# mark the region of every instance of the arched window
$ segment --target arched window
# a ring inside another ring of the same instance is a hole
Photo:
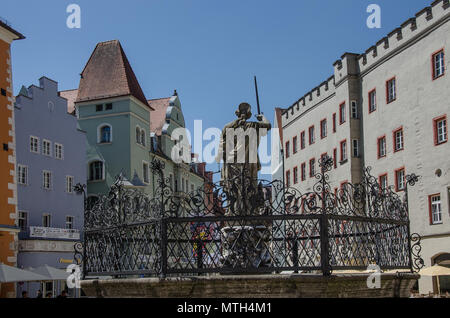
[[[89,179],[90,181],[103,180],[104,178],[104,165],[102,161],[94,161],[90,163],[89,168]]]
[[[140,143],[141,139],[141,131],[139,127],[137,125],[136,130],[136,143]]]
[[[101,143],[111,143],[112,141],[112,129],[110,125],[105,124],[101,126],[100,125],[98,132],[98,142]]]
[[[145,146],[146,144],[146,134],[144,129],[142,129],[141,132],[141,136],[140,141],[141,145]]]

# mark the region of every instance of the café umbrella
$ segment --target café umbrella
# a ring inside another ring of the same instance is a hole
[[[55,268],[48,265],[44,265],[36,268],[27,268],[28,271],[41,275],[48,277],[47,280],[57,281],[58,280],[65,280],[69,277],[70,273],[66,272],[66,271]]]
[[[31,281],[45,281],[50,278],[44,275],[24,270],[14,267],[3,264],[0,264],[0,283],[20,282]]]
[[[442,266],[435,264],[435,265],[421,269],[418,273],[422,276],[450,276],[450,268]],[[438,287],[438,291],[440,294],[439,278],[437,280]]]

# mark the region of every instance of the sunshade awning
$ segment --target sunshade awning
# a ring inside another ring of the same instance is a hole
[[[0,264],[0,282],[3,283],[15,282],[36,281],[41,281],[52,280],[48,277],[37,273],[35,273],[10,266],[4,264]]]
[[[49,278],[49,280],[66,280],[70,274],[62,270],[52,267],[48,265],[44,265],[36,268],[29,268],[25,269],[27,270],[34,273],[45,276]]]

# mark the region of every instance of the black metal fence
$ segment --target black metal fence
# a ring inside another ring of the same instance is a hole
[[[209,184],[191,193],[180,193],[172,191],[169,179],[163,176],[163,163],[154,160],[150,168],[159,176],[156,195],[150,197],[140,190],[126,188],[119,182],[112,186],[108,195],[100,196],[97,202],[86,203],[84,227],[84,242],[76,247],[75,259],[83,265],[83,276],[122,275],[191,275],[207,273],[278,273],[284,271],[320,272],[329,276],[333,270],[356,269],[366,269],[371,264],[376,264],[382,269],[409,269],[414,272],[423,266],[423,261],[420,257],[420,237],[416,234],[411,235],[407,200],[408,186],[414,185],[418,178],[414,175],[407,176],[404,198],[400,198],[391,188],[382,188],[375,178],[370,175],[370,169],[365,169],[362,182],[358,184],[346,184],[336,191],[330,187],[328,173],[332,167],[332,158],[326,157],[319,161],[321,170],[316,176],[317,182],[311,192],[301,193],[293,188],[286,188],[281,181],[250,180],[245,172],[233,179],[215,184]],[[78,186],[78,191],[84,191],[83,187]]]

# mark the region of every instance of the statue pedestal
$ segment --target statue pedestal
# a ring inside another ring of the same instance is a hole
[[[236,272],[245,274],[245,270],[241,271],[240,269],[254,269],[264,267],[269,267],[271,264],[271,258],[268,247],[270,239],[270,232],[266,226],[260,225],[251,225],[249,226],[227,226],[221,229],[222,237],[222,253],[221,262],[224,268],[236,269]]]

